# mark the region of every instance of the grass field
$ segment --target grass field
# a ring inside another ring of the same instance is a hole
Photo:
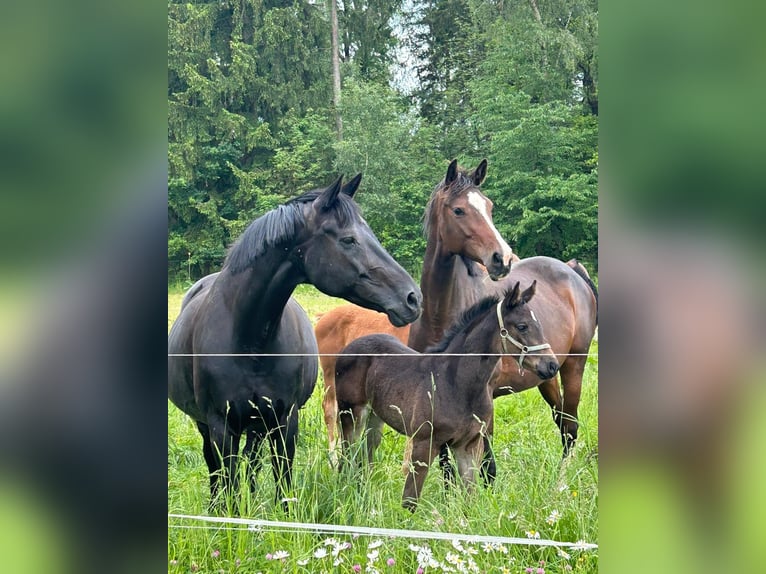
[[[330,468],[327,455],[327,439],[321,409],[322,379],[301,414],[299,442],[295,461],[293,502],[287,517],[274,503],[275,486],[267,458],[258,479],[259,490],[253,495],[243,489],[245,517],[272,520],[394,528],[569,541],[598,542],[598,433],[598,356],[589,358],[581,399],[579,440],[574,454],[562,462],[560,439],[542,397],[535,390],[496,400],[494,445],[498,468],[497,482],[489,489],[481,488],[471,495],[458,491],[445,492],[437,464],[431,467],[417,513],[411,514],[401,507],[403,438],[388,428],[372,469],[349,470],[342,475]],[[265,529],[259,530],[217,525],[207,526],[170,519],[168,536],[169,572],[416,572],[430,553],[431,563],[423,571],[528,572],[597,572],[598,552],[572,549],[562,554],[554,548],[516,545],[503,547],[464,543],[456,547],[446,541],[344,536],[336,536],[334,542],[325,535]],[[168,512],[195,515],[207,514],[208,476],[201,449],[201,438],[191,420],[168,402]],[[344,302],[324,296],[313,288],[301,285],[295,294],[314,323],[318,314]],[[168,328],[178,314],[183,293],[174,289],[168,296]],[[595,342],[591,352],[599,352]]]

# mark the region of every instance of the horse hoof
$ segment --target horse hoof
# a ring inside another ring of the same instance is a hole
[[[412,513],[416,512],[417,506],[417,501],[411,498],[407,498],[403,500],[402,505],[404,508]]]

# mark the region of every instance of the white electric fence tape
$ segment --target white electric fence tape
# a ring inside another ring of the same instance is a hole
[[[243,525],[254,531],[266,530],[279,531],[299,530],[327,534],[355,534],[363,536],[373,536],[412,539],[455,540],[466,542],[559,547],[566,547],[576,550],[596,550],[598,545],[581,541],[575,542],[565,542],[542,539],[528,538],[506,537],[412,530],[377,528],[372,527],[274,521],[228,517],[196,516],[192,515],[168,514],[169,519],[175,519],[199,521],[227,525]],[[168,527],[189,528],[183,525],[170,525]]]

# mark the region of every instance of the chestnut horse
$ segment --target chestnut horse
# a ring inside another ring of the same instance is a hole
[[[322,316],[315,328],[325,386],[323,405],[325,423],[327,427],[331,463],[337,463],[337,420],[338,414],[335,391],[335,369],[336,355],[353,340],[366,334],[389,333],[418,351],[438,341],[462,311],[489,293],[482,284],[487,277],[496,280],[507,275],[512,260],[518,261],[495,227],[492,218],[492,202],[478,189],[486,177],[487,161],[483,160],[470,172],[459,167],[454,159],[449,165],[444,179],[435,187],[425,210],[424,225],[427,247],[424,259],[421,286],[424,296],[423,314],[411,327],[395,328],[380,314],[351,305],[339,306]]]
[[[416,284],[383,248],[361,215],[353,198],[362,174],[342,188],[340,178],[327,188],[310,191],[274,209],[252,222],[230,250],[219,273],[200,280],[189,292],[168,337],[168,390],[171,401],[194,420],[203,439],[203,453],[210,475],[211,506],[217,507],[219,490],[235,492],[237,484],[237,461],[241,436],[246,436],[245,454],[256,469],[259,445],[266,437],[270,441],[273,473],[277,484],[277,499],[290,489],[298,428],[298,412],[308,399],[318,378],[317,349],[310,321],[291,294],[299,283],[310,283],[325,293],[385,312],[393,323],[403,326],[419,317],[422,297]]]
[[[422,354],[415,352],[392,336],[383,334],[369,335],[355,340],[343,350],[336,363],[336,390],[345,452],[367,430],[367,458],[370,463],[381,438],[381,432],[384,422],[408,438],[409,462],[403,495],[403,506],[414,512],[431,462],[442,447],[449,446],[456,458],[460,475],[469,490],[474,486],[474,470],[480,468],[486,432],[493,424],[493,390],[488,384],[501,355],[517,348],[529,348],[531,352],[518,361],[540,379],[552,379],[560,365],[547,344],[542,327],[527,304],[535,295],[536,283],[521,293],[518,282],[503,298],[487,297],[471,307],[447,333],[441,343]]]

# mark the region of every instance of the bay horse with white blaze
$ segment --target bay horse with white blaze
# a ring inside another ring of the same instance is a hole
[[[203,452],[210,474],[211,506],[216,507],[219,493],[237,490],[237,460],[241,435],[246,435],[245,453],[256,469],[259,444],[268,437],[272,456],[272,467],[277,486],[277,499],[290,489],[298,426],[298,410],[305,404],[315,385],[318,371],[317,348],[310,321],[291,294],[299,283],[311,283],[323,292],[386,313],[392,323],[403,326],[419,317],[422,295],[411,278],[382,247],[352,200],[361,179],[361,173],[342,188],[340,178],[327,188],[312,190],[282,205],[253,221],[228,252],[220,273],[202,279],[188,293],[180,313],[169,334],[168,390],[171,401],[195,421],[203,440]],[[251,489],[256,485],[251,474]]]
[[[508,272],[514,255],[495,227],[492,218],[492,202],[478,189],[486,177],[487,163],[486,158],[473,170],[469,171],[458,167],[457,160],[453,160],[448,167],[444,179],[435,186],[424,213],[424,230],[427,241],[427,250],[424,258],[421,288],[424,295],[423,315],[412,326],[398,327],[392,326],[383,315],[351,305],[339,306],[322,316],[315,328],[325,386],[323,404],[324,418],[328,433],[330,457],[333,464],[337,462],[337,426],[338,414],[335,391],[335,371],[336,355],[353,340],[366,334],[389,333],[419,352],[437,342],[462,311],[488,293],[477,276],[494,280],[504,277]],[[483,271],[475,262],[483,265],[487,271]]]
[[[345,452],[367,430],[367,458],[370,463],[381,438],[383,423],[409,437],[410,457],[403,495],[403,506],[414,511],[431,463],[442,447],[449,446],[456,458],[460,475],[469,490],[473,488],[475,471],[481,466],[484,438],[493,418],[493,390],[488,383],[502,353],[507,352],[506,341],[540,351],[523,357],[523,364],[541,380],[554,377],[559,365],[545,340],[543,330],[527,304],[535,296],[536,283],[521,293],[518,283],[501,298],[489,296],[471,307],[447,333],[441,343],[422,354],[415,352],[390,335],[369,335],[354,341],[343,350],[336,363],[336,391]]]

